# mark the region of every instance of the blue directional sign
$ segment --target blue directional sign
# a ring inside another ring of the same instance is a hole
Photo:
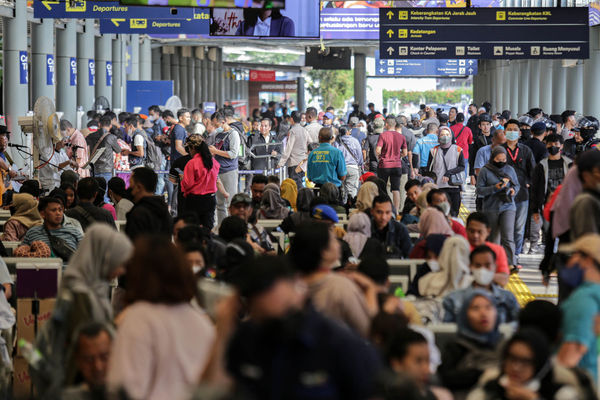
[[[122,5],[117,1],[89,1],[41,0],[33,0],[34,18],[74,18],[81,19],[85,18],[94,19],[129,18],[177,19],[195,18],[195,15],[199,14],[208,13],[208,10],[200,8],[192,8],[180,7],[174,8],[164,7],[132,6]]]
[[[477,75],[477,60],[471,59],[440,59],[436,60],[426,59],[380,59],[379,55],[379,51],[375,51],[376,71],[376,76],[456,76]]]
[[[207,19],[170,19],[124,18],[100,19],[100,32],[103,34],[110,33],[119,34],[209,34],[209,14],[206,14]]]

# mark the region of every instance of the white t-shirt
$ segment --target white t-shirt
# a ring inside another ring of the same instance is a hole
[[[69,160],[69,158],[63,148],[58,152],[55,151],[53,155],[48,164],[41,168],[38,172],[38,177],[40,181],[42,188],[50,191],[60,185],[60,176],[64,170],[71,170],[73,169],[69,166],[64,167],[63,170],[59,170],[57,166],[62,163]]]
[[[134,147],[133,151],[138,151],[137,146],[142,146],[143,149],[144,142],[144,138],[140,133],[133,138],[133,147]]]

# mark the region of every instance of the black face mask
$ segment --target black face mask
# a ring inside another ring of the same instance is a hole
[[[506,162],[500,161],[493,161],[493,163],[492,164],[499,169],[503,168],[506,164]]]
[[[595,134],[594,132],[589,130],[581,129],[580,134],[582,138],[586,141],[591,139],[594,135]]]
[[[531,136],[531,130],[529,129],[521,129],[521,138],[522,140],[526,140],[530,138]]]
[[[554,155],[559,154],[560,150],[560,147],[555,146],[551,146],[553,147],[548,148],[548,152],[550,155]]]

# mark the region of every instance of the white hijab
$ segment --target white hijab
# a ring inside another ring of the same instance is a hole
[[[112,319],[112,308],[108,297],[109,283],[109,278],[116,268],[123,265],[129,258],[133,251],[133,245],[127,236],[118,232],[106,224],[96,223],[89,227],[77,250],[73,255],[63,275],[61,289],[88,295],[91,305],[91,314],[94,321],[104,322]]]
[[[431,272],[419,279],[419,293],[423,296],[440,297],[454,290],[466,288],[472,283],[472,279],[470,275],[469,261],[470,247],[469,243],[462,235],[455,235],[446,239],[443,246],[438,259],[440,267],[440,271],[436,272]]]

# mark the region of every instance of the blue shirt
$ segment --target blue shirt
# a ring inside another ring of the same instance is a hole
[[[513,293],[492,283],[491,288],[492,295],[496,301],[497,312],[500,324],[509,323],[517,320],[520,309],[519,303]],[[465,300],[469,298],[474,288],[470,287],[468,288],[454,291],[445,296],[442,303],[444,312],[443,322],[456,322],[461,309],[463,307]]]
[[[179,153],[176,149],[175,145],[177,140],[182,140],[182,147],[187,137],[187,132],[184,127],[178,124],[172,129],[171,146],[171,162],[175,161],[183,155]]]
[[[359,142],[351,136],[345,135],[339,139],[345,143],[341,143],[337,141],[333,145],[340,150],[341,150],[347,165],[361,166],[363,165],[362,148]]]
[[[491,155],[491,145],[487,145],[485,146],[480,148],[477,152],[474,164],[474,168],[476,169],[480,169],[486,164],[487,164],[490,159]]]
[[[561,304],[562,316],[562,322],[563,342],[574,342],[585,346],[587,351],[580,361],[578,366],[590,373],[595,380],[597,380],[598,367],[597,362],[598,353],[597,340],[594,330],[595,317],[600,313],[600,283],[584,282]]]
[[[318,148],[312,151],[309,155],[307,163],[307,175],[308,179],[317,184],[321,185],[330,182],[339,187],[343,184],[339,178],[347,175],[347,171],[344,157],[341,151],[328,143],[321,143]]]
[[[367,138],[367,135],[358,128],[353,128],[351,131],[351,136],[358,140],[358,141],[362,146],[363,141]]]
[[[429,155],[432,148],[433,148],[439,144],[437,134],[431,133],[422,138],[417,141],[415,146],[412,152],[419,154],[420,160],[420,167],[427,167]]]

